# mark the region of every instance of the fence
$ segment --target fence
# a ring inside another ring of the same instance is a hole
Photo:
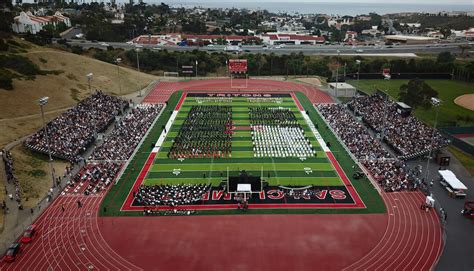
[[[459,149],[460,149],[469,154],[474,156],[474,146],[456,137],[456,134],[472,134],[474,138],[474,127],[444,127],[439,129],[443,135],[447,137],[453,143],[451,144]]]

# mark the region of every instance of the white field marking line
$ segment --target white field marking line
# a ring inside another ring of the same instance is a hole
[[[135,148],[132,154],[128,157],[127,161],[122,167],[119,172],[119,173],[115,179],[114,185],[118,183],[124,172],[130,163],[133,157],[135,156],[139,149],[142,145],[145,139],[149,134],[156,123],[162,114],[165,110],[167,104],[163,104],[163,106],[161,110],[157,115],[152,123],[148,128],[146,132],[143,136],[140,141]]]
[[[103,256],[102,251],[98,250],[91,239],[87,231],[87,225],[93,211],[97,198],[87,198],[86,201],[88,205],[86,209],[82,213],[81,218],[78,224],[74,229],[75,232],[79,232],[80,239],[78,244],[80,249],[82,250],[81,244],[85,246],[83,251],[84,257],[86,261],[84,265],[85,267],[91,264],[100,270],[102,269],[98,266],[101,265],[106,269],[108,269],[107,265],[100,259],[104,259],[107,263],[109,261]],[[80,234],[81,228],[84,226],[85,234]],[[92,199],[88,202],[87,201],[88,199]]]
[[[37,249],[34,254],[35,256],[34,258],[32,257],[29,259],[33,260],[33,263],[26,267],[27,269],[36,263],[41,262],[41,266],[44,264],[51,266],[50,259],[47,255],[47,252],[52,252],[53,250],[51,247],[51,242],[49,242],[47,238],[52,239],[52,237],[57,237],[51,233],[57,228],[53,223],[52,225],[54,214],[57,208],[52,208],[53,205],[51,205],[49,210],[44,211],[48,213],[48,217],[42,228],[41,236],[40,249]],[[58,265],[55,261],[54,257],[53,260],[54,264]],[[35,260],[40,256],[40,261]],[[47,244],[50,248],[45,249]],[[42,260],[41,258],[46,258]],[[48,229],[48,231],[45,230]],[[59,198],[58,201],[59,203]],[[39,266],[34,266],[37,267]]]
[[[161,133],[156,143],[155,142],[155,146],[152,151],[154,153],[158,153],[160,149],[162,144],[166,138],[167,135],[173,123],[177,116],[178,112],[177,110],[174,110],[167,123],[165,126],[165,130]]]
[[[412,248],[414,248],[414,251],[410,250],[406,255],[413,255],[410,259],[406,264],[402,265],[401,262],[394,268],[400,269],[401,267],[404,271],[405,270],[414,262],[415,258],[423,244],[424,238],[424,232],[422,227],[424,224],[424,218],[419,214],[423,211],[419,209],[421,208],[417,208],[413,209],[415,210],[416,221],[419,221],[419,224],[415,223],[416,227],[415,234],[415,238],[412,240],[416,240],[416,237],[421,235],[420,240],[421,241],[416,243],[416,250],[414,245]],[[410,195],[407,194],[407,198],[413,203],[413,207],[416,207],[417,205],[416,199]],[[420,230],[420,233],[417,232]]]
[[[99,239],[97,235],[94,231],[93,227],[95,219],[93,216],[96,216],[98,211],[98,207],[100,207],[101,198],[99,197],[95,199],[94,203],[91,207],[90,215],[89,215],[85,225],[86,229],[89,228],[89,231],[86,231],[86,235],[94,249],[108,264],[105,264],[102,260],[95,264],[97,265],[102,264],[106,268],[114,267],[118,270],[122,269],[118,266],[120,265],[124,266],[118,261],[115,261],[113,256],[107,249]]]
[[[387,256],[384,261],[380,264],[385,270],[398,270],[390,267],[398,262],[398,264],[408,257],[407,252],[411,250],[411,248],[407,249],[408,245],[414,246],[413,242],[401,242],[404,240],[397,240],[397,244],[395,248],[387,250],[388,253],[393,252],[398,252],[390,254],[391,258]],[[411,237],[415,221],[412,221],[412,217],[417,217],[413,212],[413,208],[410,207],[410,203],[405,199],[405,194],[403,192],[397,195],[398,203],[398,208],[402,208],[403,215],[403,219],[400,220],[403,222],[403,233],[401,236],[403,239],[406,235],[406,228],[408,231],[408,238],[405,240],[413,240],[409,237]],[[388,266],[383,266],[387,262],[388,260]],[[403,254],[404,258],[399,259]],[[392,243],[392,248],[394,245]]]
[[[67,225],[73,221],[68,221],[65,223],[60,223],[60,225],[56,225],[58,221],[57,216],[59,213],[59,208],[56,207],[50,210],[50,215],[48,221],[49,221],[48,226],[48,230],[41,234],[44,238],[42,244],[42,248],[43,254],[38,253],[37,257],[38,256],[45,258],[41,262],[41,266],[35,266],[35,269],[39,267],[44,270],[43,267],[46,263],[47,267],[46,269],[50,267],[55,268],[60,268],[60,262],[54,256],[54,252],[59,246],[53,248],[53,244],[57,243],[58,233],[62,233],[61,230],[65,224]],[[46,252],[45,248],[46,246],[50,248]],[[38,261],[33,260],[33,264]],[[52,263],[49,259],[53,259]],[[61,257],[65,257],[62,254]]]
[[[391,233],[392,235],[393,229],[392,231],[394,220],[394,216],[391,203],[385,191],[382,197],[387,210],[387,220],[388,218],[387,226],[385,230],[384,234],[377,244],[364,256],[360,259],[354,263],[349,266],[344,268],[343,270],[350,270],[360,268],[369,262],[374,256],[380,252],[380,247],[384,245],[386,241],[390,238]],[[388,232],[390,235],[387,237]]]
[[[25,262],[27,262],[33,257],[29,257],[25,258],[25,254],[31,256],[29,252],[30,250],[34,251],[31,253],[38,252],[32,248],[39,247],[41,242],[42,237],[38,236],[37,237],[34,242],[30,243],[29,245],[24,248],[21,254],[13,263],[6,265],[5,266],[5,270],[17,270],[18,267],[20,271],[26,269],[26,267],[23,269],[22,268]],[[44,214],[49,210],[47,209],[42,212],[40,216],[35,220],[38,223],[34,223],[38,226],[38,229],[40,229],[42,224],[45,224]],[[56,203],[56,201],[50,205],[50,207]]]
[[[153,160],[155,159],[158,154],[161,145],[164,141],[167,135],[170,130],[172,124],[178,113],[179,112],[175,109],[170,117],[170,118],[165,126],[165,131],[164,129],[160,135],[160,136],[155,144],[155,146],[150,154],[145,161],[145,162],[138,175],[139,177],[141,172],[145,167],[148,160],[153,153],[155,154],[155,158]],[[131,194],[134,187],[136,181],[137,181],[136,179],[134,183],[131,187],[128,193],[126,199]],[[124,200],[120,209],[121,210],[122,210],[125,204],[126,200]],[[145,179],[147,174],[148,174],[148,170],[145,175],[144,179]],[[150,165],[150,169],[152,166],[154,165]]]
[[[86,221],[86,225],[84,225],[86,229],[89,229],[89,231],[86,230],[86,237],[88,238],[91,245],[94,249],[108,264],[105,264],[102,260],[95,264],[96,265],[102,264],[106,268],[113,267],[118,270],[122,269],[118,266],[121,265],[127,267],[123,265],[118,261],[114,260],[113,256],[102,243],[99,239],[93,228],[95,219],[93,216],[96,216],[98,211],[98,207],[100,207],[101,197],[94,198],[94,202],[91,207],[90,215],[88,215],[88,219]]]
[[[428,264],[432,253],[435,248],[435,244],[437,223],[439,221],[437,215],[436,210],[432,209],[430,209],[430,213],[426,219],[431,222],[430,225],[434,225],[433,226],[428,228],[434,230],[430,232],[434,233],[433,234],[432,238],[429,238],[427,239],[432,241],[431,248],[430,248],[428,256],[426,260],[423,264],[422,268],[424,269],[427,264]],[[425,245],[428,246],[428,244]]]
[[[426,251],[428,245],[427,242],[423,242],[423,249],[420,257],[418,257],[418,261],[415,263],[414,267],[421,263],[425,264],[425,262],[421,262],[423,258]],[[425,224],[424,222],[422,225],[423,227],[429,223],[429,218],[426,217],[426,213],[424,216],[423,214],[423,221],[424,219],[427,223]],[[425,234],[427,235],[426,240],[429,240],[430,235],[429,233]],[[422,196],[420,199],[420,202],[424,202],[424,198]],[[420,210],[420,212],[425,212],[421,210]],[[422,216],[421,213],[420,216]],[[421,232],[424,233],[424,231]],[[429,226],[428,229],[429,231]],[[424,239],[423,241],[425,241]]]
[[[379,256],[373,261],[374,257],[370,258],[372,260],[367,263],[368,265],[363,269],[369,269],[370,271],[370,267],[378,263],[381,258],[381,257],[385,256],[389,248],[391,248],[393,242],[394,242],[399,239],[398,238],[399,233],[401,230],[400,220],[399,217],[401,216],[400,209],[401,208],[396,207],[395,209],[395,201],[394,203],[392,196],[394,196],[390,194],[389,196],[391,200],[390,203],[393,210],[394,218],[395,222],[394,227],[391,232],[391,234],[380,250]],[[396,231],[396,234],[393,233]],[[376,268],[371,268],[374,269]]]
[[[87,259],[86,252],[81,249],[81,244],[87,247],[85,242],[81,241],[82,236],[79,230],[81,221],[83,216],[82,213],[83,209],[87,208],[86,203],[88,207],[87,201],[82,201],[80,197],[79,199],[84,207],[77,208],[77,202],[71,202],[71,208],[76,208],[74,213],[75,219],[74,217],[73,222],[67,229],[73,232],[68,235],[67,231],[65,237],[70,245],[70,248],[73,249],[73,254],[74,260],[70,263],[74,264],[81,263],[81,269],[87,263]],[[79,241],[77,240],[79,235]],[[83,255],[82,257],[79,255]]]
[[[48,221],[48,216],[51,211],[50,207],[51,208],[55,208],[53,206],[57,205],[61,197],[57,197],[54,201],[54,202],[50,204],[47,208],[43,209],[41,215],[31,224],[36,224],[41,231],[41,225],[42,225],[46,224],[49,220]],[[22,253],[26,254],[25,253],[30,250],[34,247],[40,245],[40,242],[37,241],[41,238],[37,238],[35,242],[28,246],[26,248]],[[14,265],[10,265],[8,268],[12,267],[13,268],[19,267],[17,266],[19,265],[15,264]],[[23,264],[23,257],[22,257],[19,262],[19,263]],[[24,260],[28,262],[32,257],[29,257]],[[36,250],[32,253],[37,252]]]
[[[434,268],[438,263],[441,255],[444,249],[444,245],[443,235],[443,231],[441,227],[441,224],[439,224],[436,231],[435,232],[436,235],[437,233],[440,239],[440,245],[438,245],[438,248],[436,254],[436,259],[432,264],[430,268],[430,270],[434,270]],[[434,219],[438,219],[437,215]],[[438,221],[437,223],[439,223]],[[436,226],[436,223],[435,224]]]
[[[102,247],[109,250],[110,251],[115,255],[114,259],[121,259],[124,263],[132,266],[137,270],[144,270],[130,262],[126,259],[120,255],[114,250],[112,249],[106,241],[102,234],[98,225],[98,214],[100,206],[104,198],[107,193],[103,193],[98,206],[96,206],[97,210],[93,213],[95,214],[94,224],[93,224],[96,228],[98,233],[101,240]],[[111,187],[110,185],[107,189],[107,191],[109,191]],[[133,270],[129,268],[128,268],[128,270]]]

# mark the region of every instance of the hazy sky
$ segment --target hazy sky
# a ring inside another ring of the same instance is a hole
[[[474,8],[474,0],[419,0],[415,1],[411,0],[383,0],[383,3],[390,4],[398,4],[402,3],[417,4],[417,5],[424,4],[442,4],[447,5],[445,4],[462,5],[472,5]],[[293,1],[283,0],[258,0],[258,2],[312,2],[316,3],[321,2],[338,2],[361,3],[381,3],[381,0],[334,0],[330,1],[326,0],[321,1],[315,0],[297,0]],[[167,2],[172,2],[176,3],[183,2],[255,2],[255,0],[205,0],[168,0]]]

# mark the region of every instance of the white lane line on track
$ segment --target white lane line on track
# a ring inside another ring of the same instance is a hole
[[[424,241],[424,237],[425,231],[419,227],[421,226],[419,225],[424,225],[425,224],[424,219],[421,215],[421,212],[423,212],[420,208],[416,208],[418,205],[417,201],[417,197],[414,197],[410,195],[406,198],[412,202],[412,207],[414,207],[415,214],[417,223],[415,223],[416,227],[416,231],[415,236],[419,236],[419,240],[418,241],[416,237],[412,240],[416,242],[416,249],[414,245],[412,250],[410,250],[406,252],[407,255],[411,255],[411,257],[405,257],[409,259],[409,261],[408,262],[400,261],[398,265],[394,268],[407,270],[407,268],[414,269],[411,265],[414,261],[420,250],[420,249],[423,250]],[[419,235],[418,231],[420,231],[421,235]]]

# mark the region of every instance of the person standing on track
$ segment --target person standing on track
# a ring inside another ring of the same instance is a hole
[[[80,200],[78,200],[77,203],[77,207],[80,208],[82,207],[82,204]]]
[[[64,203],[61,207],[62,212],[66,211],[65,210]]]

